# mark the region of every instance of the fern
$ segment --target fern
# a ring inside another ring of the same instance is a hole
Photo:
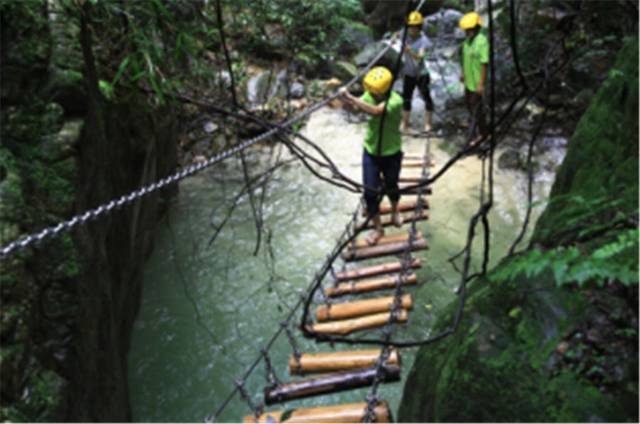
[[[638,244],[639,230],[635,228],[619,232],[616,237],[589,253],[582,252],[576,245],[567,248],[559,247],[545,251],[534,249],[514,258],[509,262],[503,265],[490,275],[490,281],[515,281],[520,277],[532,278],[540,275],[543,271],[551,269],[557,286],[576,283],[580,286],[590,283],[601,285],[608,280],[615,280],[627,285],[638,284]]]

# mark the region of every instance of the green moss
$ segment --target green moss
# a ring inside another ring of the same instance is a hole
[[[582,360],[588,347],[580,337],[572,342],[562,358],[556,351],[560,342],[577,328],[583,328],[597,318],[596,310],[582,290],[572,291],[557,286],[558,271],[544,263],[534,272],[522,273],[516,278],[494,278],[517,259],[504,261],[485,279],[474,281],[470,287],[462,321],[456,333],[435,344],[421,348],[407,380],[398,419],[405,422],[477,421],[499,422],[504,421],[580,422],[589,421],[635,421],[638,417],[637,352],[629,359],[621,348],[615,355],[608,352]],[[538,222],[535,239],[550,246],[572,242],[581,237],[589,238],[577,247],[609,260],[619,247],[609,245],[620,233],[602,235],[601,230],[607,227],[589,228],[598,225],[609,225],[620,213],[624,216],[637,210],[638,176],[638,38],[626,42],[613,71],[594,99],[578,126],[552,192],[558,201],[553,201]],[[611,362],[630,364],[619,381],[603,380],[610,387],[604,392],[587,377]],[[618,321],[625,321],[624,298],[609,296],[604,307],[613,321],[619,308]],[[453,304],[444,312],[436,327],[440,331],[448,325],[457,305]],[[561,199],[570,199],[575,209],[571,218],[576,228],[568,232],[567,206]],[[634,337],[637,345],[637,331],[631,326],[621,337]],[[631,256],[635,257],[631,264],[637,270],[637,242]],[[564,366],[557,365],[560,360],[566,361]]]
[[[565,160],[558,170],[551,194],[552,201],[540,218],[532,240],[544,244],[559,244],[572,238],[584,226],[577,226],[573,232],[566,232],[566,211],[568,207],[576,214],[588,212],[591,205],[587,203],[580,204],[574,201],[577,197],[615,202],[613,207],[603,208],[596,217],[590,216],[589,224],[610,222],[619,213],[626,216],[637,211],[638,187],[638,53],[638,37],[627,41],[619,54],[615,65],[580,121],[570,142]]]

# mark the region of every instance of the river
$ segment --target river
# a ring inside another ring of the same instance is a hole
[[[134,421],[201,421],[216,409],[233,389],[235,382],[253,361],[307,286],[333,246],[358,202],[358,195],[334,187],[315,178],[297,162],[277,169],[264,196],[264,225],[269,235],[271,249],[263,243],[257,256],[253,256],[256,240],[256,230],[248,197],[242,197],[226,225],[211,247],[207,246],[216,226],[222,221],[236,193],[243,185],[240,160],[232,158],[215,167],[185,180],[156,237],[155,249],[146,266],[142,304],[135,324],[129,362],[130,393]],[[413,290],[414,307],[402,337],[423,337],[429,334],[429,328],[447,304],[454,300],[459,276],[447,260],[464,246],[470,217],[479,207],[481,162],[475,155],[458,162],[434,184],[429,220],[421,222],[418,228],[425,233],[430,250],[418,252],[425,265],[418,273],[420,285]],[[346,174],[359,180],[363,125],[349,123],[341,111],[325,108],[312,115],[303,132],[322,147]],[[490,215],[492,265],[504,256],[521,225],[526,206],[526,178],[523,172],[495,169],[495,203]],[[360,390],[286,403],[290,407],[362,401],[369,390]],[[286,337],[280,337],[268,355],[282,381],[290,381],[286,366],[291,349]],[[217,421],[239,421],[251,411],[240,396],[235,397]],[[266,382],[264,365],[260,365],[246,383],[247,391],[258,404]],[[381,385],[380,397],[389,401],[395,415],[403,388],[402,383]],[[450,156],[444,148],[445,140],[433,139],[431,148],[437,170]],[[248,153],[249,170],[254,176],[267,160],[264,150],[255,149]],[[534,189],[536,199],[546,199],[553,173],[537,177]],[[296,339],[302,351],[329,350],[329,346],[308,342],[295,330]],[[419,152],[424,148],[425,139],[405,137],[404,151]],[[403,381],[412,364],[415,348],[403,351]],[[479,264],[482,233],[475,243],[474,268]],[[534,220],[541,209],[535,208]]]

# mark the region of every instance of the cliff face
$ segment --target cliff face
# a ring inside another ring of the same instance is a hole
[[[434,345],[421,348],[407,381],[399,411],[399,421],[418,422],[459,421],[638,421],[638,249],[637,230],[638,166],[638,38],[626,41],[613,68],[578,125],[553,187],[549,205],[537,223],[530,251],[502,262],[486,279],[472,282],[460,327],[455,334]],[[444,312],[439,328],[447,326],[452,314]]]
[[[0,281],[2,307],[0,311],[0,364],[1,378],[0,419],[16,421],[122,421],[130,419],[126,362],[132,324],[140,301],[144,260],[151,249],[155,227],[170,192],[165,190],[147,196],[102,218],[3,260]],[[2,5],[2,145],[0,149],[0,238],[3,245],[20,237],[68,218],[172,173],[176,167],[176,117],[169,108],[150,107],[144,95],[133,92],[123,101],[115,103],[101,99],[93,117],[89,120],[87,89],[78,73],[60,67],[46,13],[46,4],[10,2]],[[95,117],[103,123],[96,138]]]

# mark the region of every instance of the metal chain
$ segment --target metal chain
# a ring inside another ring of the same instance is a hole
[[[306,109],[297,115],[286,121],[281,125],[273,128],[251,139],[245,141],[232,148],[211,157],[206,161],[188,166],[168,177],[161,179],[146,186],[115,199],[57,224],[9,243],[0,249],[0,259],[4,259],[16,251],[22,250],[33,244],[38,244],[44,240],[58,235],[62,232],[70,230],[78,225],[82,225],[101,216],[171,184],[175,183],[224,160],[249,147],[275,134],[286,131],[290,126],[317,111],[339,96],[341,90],[336,90],[333,94]],[[392,47],[390,43],[374,57],[371,62],[347,83],[342,87],[349,87],[357,81]]]
[[[263,411],[264,407],[262,404],[256,405],[254,404],[246,390],[245,386],[244,388],[245,380],[239,379],[235,381],[235,383],[237,388],[241,396],[246,402],[251,410],[252,410],[254,414],[255,422],[258,422],[259,418]]]
[[[264,358],[265,363],[266,379],[270,387],[274,387],[279,386],[280,382],[276,374],[269,357],[268,352],[265,348],[261,348],[261,352]]]

